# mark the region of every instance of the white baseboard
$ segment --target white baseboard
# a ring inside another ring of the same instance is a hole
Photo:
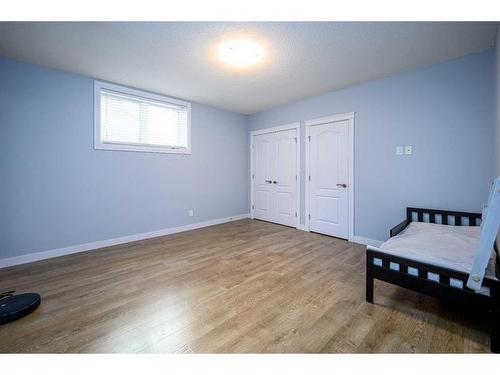
[[[71,246],[62,248],[39,252],[8,258],[0,259],[0,268],[3,268],[26,263],[47,259],[70,254],[93,250],[140,240],[162,236],[196,229],[215,225],[248,218],[250,214],[242,214],[234,216],[212,220],[191,224],[149,232],[131,235],[115,238]]]
[[[376,240],[359,236],[354,236],[352,242],[353,242],[369,246],[379,247],[383,242],[383,241]],[[299,224],[296,228],[303,231],[309,232],[310,230],[308,229],[306,225]]]
[[[382,241],[376,240],[359,236],[354,236],[353,242],[369,246],[380,247],[380,245],[384,242]]]
[[[299,224],[296,228],[299,230],[300,230],[304,231],[309,232],[309,230],[306,225]]]
[[[353,242],[369,246],[379,247],[383,242],[383,241],[376,240],[359,236],[354,236],[353,240],[351,241]],[[309,230],[306,225],[299,224],[296,228],[303,231],[309,232]]]

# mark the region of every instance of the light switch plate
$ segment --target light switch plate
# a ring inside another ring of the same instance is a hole
[[[412,146],[410,145],[406,145],[404,148],[404,154],[407,155],[411,155],[412,153]]]
[[[396,146],[396,155],[403,155],[403,146]]]
[[[190,212],[188,212],[190,217],[194,216],[194,212],[191,208],[189,211]]]

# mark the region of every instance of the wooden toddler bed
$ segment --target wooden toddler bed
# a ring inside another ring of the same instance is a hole
[[[366,301],[373,303],[374,278],[428,295],[475,307],[488,309],[491,317],[491,352],[500,353],[500,260],[495,242],[500,223],[500,178],[497,178],[491,187],[487,208],[482,214],[407,207],[405,220],[390,230],[390,239],[378,247],[368,246],[366,260]]]

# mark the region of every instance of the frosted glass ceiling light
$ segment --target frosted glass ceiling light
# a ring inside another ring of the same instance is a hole
[[[231,40],[223,43],[219,49],[219,56],[220,60],[229,65],[240,68],[246,68],[256,64],[262,60],[264,54],[260,45],[249,40],[241,39]]]

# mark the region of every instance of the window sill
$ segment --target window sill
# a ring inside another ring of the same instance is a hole
[[[105,144],[101,143],[99,144],[95,144],[94,147],[95,150],[120,151],[135,152],[156,153],[175,154],[190,155],[192,154],[190,149],[172,148],[166,147],[144,146],[140,146],[121,144]]]

